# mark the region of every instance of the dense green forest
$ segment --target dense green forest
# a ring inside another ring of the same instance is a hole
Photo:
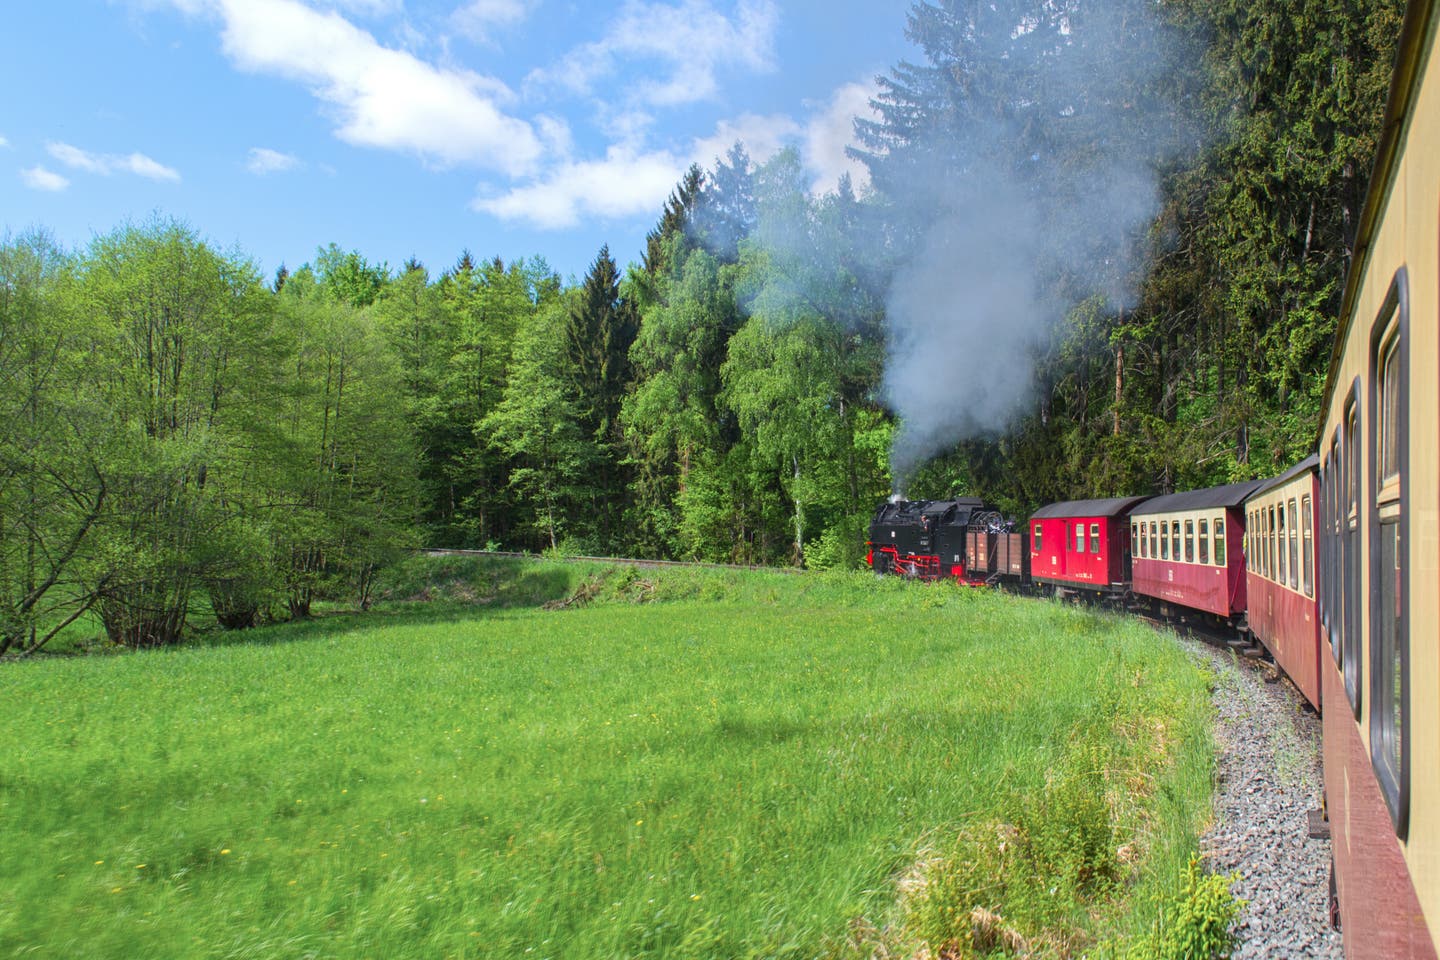
[[[820,566],[855,564],[869,512],[900,481],[911,496],[985,495],[1017,515],[1051,499],[1164,491],[1279,472],[1310,446],[1349,248],[1373,157],[1403,4],[1397,0],[1096,0],[915,4],[908,27],[920,57],[882,77],[877,120],[858,124],[871,187],[815,196],[793,151],[755,165],[739,145],[710,169],[693,168],[675,188],[637,261],[624,268],[603,248],[581,283],[568,287],[542,259],[460,258],[452,267],[374,264],[334,243],[303,267],[264,278],[242,253],[218,250],[182,222],[161,219],[123,227],[69,252],[37,230],[0,241],[0,654],[33,652],[79,617],[96,616],[112,642],[135,646],[177,643],[203,603],[226,628],[307,614],[318,599],[372,600],[377,570],[414,546],[471,546]],[[898,382],[892,365],[904,346],[898,311],[969,296],[916,270],[939,250],[1009,252],[1003,231],[962,217],[938,249],[926,218],[936,199],[913,184],[942,184],[945,196],[995,197],[998,176],[1040,237],[1079,236],[1094,241],[1038,252],[1014,311],[1059,307],[1054,318],[1012,345],[1014,403],[924,434],[897,479],[891,447],[918,430],[896,407],[905,388],[952,399],[987,383],[977,371],[1000,366],[983,332],[940,352],[944,367]],[[1128,204],[1110,232],[1087,220],[1069,233],[1058,223],[1112,186],[1105,170],[1122,163],[1153,175],[1153,204]],[[1102,69],[1140,47],[1166,52],[1136,72]]]

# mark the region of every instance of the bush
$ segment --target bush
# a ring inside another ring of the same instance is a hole
[[[869,519],[869,514],[858,514],[843,517],[828,527],[820,537],[807,543],[804,548],[804,559],[806,567],[817,570],[844,569],[858,569],[864,566]]]
[[[1244,902],[1233,897],[1231,886],[1239,879],[1238,875],[1202,874],[1197,858],[1191,857],[1180,890],[1169,904],[1161,904],[1160,917],[1155,926],[1144,939],[1134,944],[1126,954],[1126,960],[1216,960],[1229,957],[1235,944],[1232,925]]]

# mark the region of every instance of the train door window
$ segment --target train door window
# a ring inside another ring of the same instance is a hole
[[[1101,552],[1100,547],[1100,524],[1090,524],[1090,538],[1091,552],[1098,555]]]
[[[1311,496],[1307,495],[1300,499],[1300,516],[1302,535],[1302,560],[1301,564],[1304,592],[1307,597],[1314,597],[1314,567],[1313,502]]]
[[[1176,520],[1171,522],[1171,547],[1172,559],[1176,562],[1180,562],[1181,558],[1180,522]]]
[[[1187,563],[1193,563],[1195,559],[1195,529],[1193,520],[1186,520],[1184,523],[1184,540],[1185,548],[1184,561]]]
[[[1224,518],[1216,518],[1213,523],[1213,533],[1214,547],[1213,551],[1214,561],[1217,566],[1225,566],[1227,562],[1226,553],[1226,532]]]
[[[1406,477],[1408,462],[1408,295],[1404,268],[1396,275],[1377,323],[1372,343],[1369,470],[1376,485],[1369,512],[1371,608],[1370,615],[1370,741],[1372,762],[1399,838],[1405,839],[1408,829],[1408,738],[1409,662],[1408,610],[1409,586],[1405,550],[1408,540]]]
[[[1033,531],[1033,553],[1040,554],[1042,551],[1043,534],[1042,536],[1043,526],[1035,523]]]
[[[1360,679],[1360,649],[1361,643],[1360,620],[1361,603],[1360,532],[1360,494],[1362,478],[1358,399],[1359,382],[1357,378],[1346,409],[1342,438],[1342,449],[1345,462],[1345,472],[1340,519],[1342,548],[1342,565],[1340,590],[1346,597],[1345,617],[1342,626],[1342,644],[1344,651],[1343,672],[1346,690],[1356,719],[1360,718],[1362,703]]]
[[[1199,524],[1198,562],[1202,564],[1208,564],[1210,561],[1209,556],[1210,536],[1208,519],[1200,519]]]
[[[1074,551],[1077,553],[1085,553],[1085,528],[1083,523],[1077,523],[1074,528]]]

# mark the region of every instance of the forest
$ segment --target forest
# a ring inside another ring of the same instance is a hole
[[[633,263],[600,249],[582,281],[568,286],[541,257],[459,256],[452,266],[374,263],[334,242],[303,266],[264,277],[242,251],[219,250],[183,221],[156,216],[67,251],[40,229],[0,238],[0,657],[33,654],[82,618],[93,618],[111,642],[136,648],[181,643],[202,614],[228,629],[308,616],[317,601],[373,602],[381,570],[417,547],[464,547],[828,567],[860,564],[868,515],[893,490],[918,498],[981,495],[1016,516],[1053,499],[1162,492],[1279,473],[1311,448],[1351,240],[1378,136],[1403,6],[1401,0],[995,0],[921,0],[907,18],[916,56],[881,77],[875,119],[856,122],[868,184],[816,195],[794,151],[755,163],[741,145],[680,179]]]

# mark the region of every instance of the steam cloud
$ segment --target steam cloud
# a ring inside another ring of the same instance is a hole
[[[951,100],[927,98],[926,128],[905,130],[894,153],[877,159],[876,202],[862,214],[872,229],[844,239],[848,249],[826,250],[799,208],[763,209],[753,239],[789,264],[846,263],[877,267],[886,277],[876,286],[865,276],[861,284],[884,294],[889,345],[883,395],[900,422],[890,457],[897,492],[924,461],[966,439],[1003,430],[1026,410],[1036,391],[1034,364],[1072,308],[1091,299],[1108,311],[1129,308],[1134,298],[1140,240],[1158,211],[1160,167],[1184,149],[1198,150],[1201,137],[1172,97],[1199,60],[1151,0],[1034,0],[965,4],[917,4],[915,10],[959,21],[966,48],[935,72],[955,77]],[[822,271],[773,280],[767,305],[791,299],[799,309],[824,300],[806,288]],[[896,72],[898,86],[914,87],[914,67]]]
[[[901,423],[891,454],[897,490],[923,461],[963,440],[1003,429],[1024,411],[1034,392],[1034,360],[1072,306],[1096,296],[1110,309],[1128,307],[1134,296],[1137,240],[1156,214],[1159,196],[1157,167],[1186,140],[1187,127],[1154,91],[1181,51],[1149,3],[1068,3],[1068,12],[1043,25],[1029,20],[1011,30],[994,29],[975,69],[1023,79],[1040,91],[1015,114],[977,110],[967,115],[960,131],[927,130],[913,152],[911,175],[887,185],[887,198],[913,244],[893,275],[886,301],[890,340],[884,390]],[[994,10],[977,7],[975,16],[1001,16]]]

